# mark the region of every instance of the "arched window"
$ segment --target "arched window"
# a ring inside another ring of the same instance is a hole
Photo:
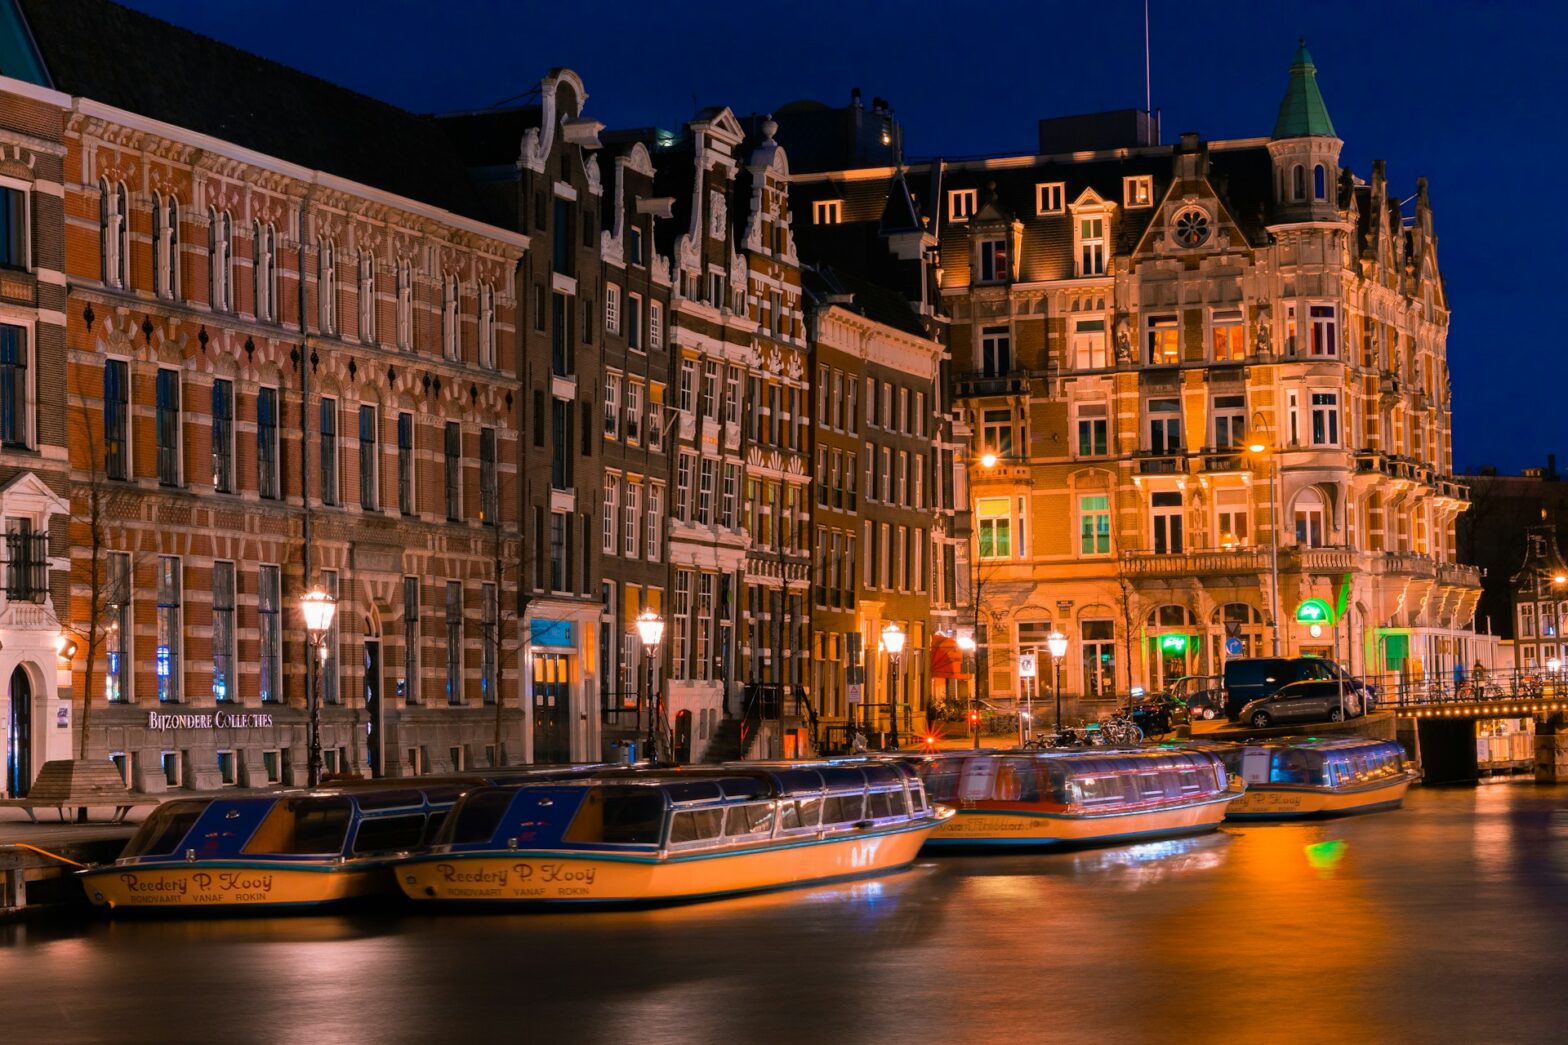
[[[1294,509],[1294,523],[1297,545],[1314,548],[1324,547],[1327,530],[1327,515],[1325,503],[1322,495],[1318,490],[1309,487],[1297,496]]]
[[[1263,624],[1264,618],[1260,611],[1246,603],[1229,603],[1216,607],[1210,621],[1216,631],[1214,648],[1213,672],[1218,673],[1226,659],[1256,656],[1262,654]]]
[[[1327,194],[1326,183],[1326,172],[1323,165],[1319,164],[1314,166],[1314,195],[1315,199],[1322,200],[1326,199]]]
[[[490,283],[482,283],[479,288],[477,305],[478,309],[478,348],[480,365],[489,368],[494,368],[496,364],[495,311],[495,289]]]
[[[1157,607],[1148,614],[1147,621],[1148,627],[1152,629],[1190,626],[1193,622],[1190,611],[1186,607],[1176,604],[1166,604]]]
[[[232,298],[230,257],[232,249],[232,222],[228,213],[211,208],[209,212],[209,255],[210,307],[215,310],[226,311],[232,309]]]
[[[1305,174],[1303,166],[1298,164],[1294,166],[1292,174],[1293,199],[1298,201],[1306,198],[1305,181]]]
[[[127,227],[128,199],[124,183],[111,184],[104,178],[100,182],[100,220],[102,279],[107,285],[124,288],[128,283],[128,239]]]
[[[376,313],[374,260],[371,254],[367,251],[360,253],[358,298],[359,314],[359,339],[366,344],[374,343],[376,339]]]
[[[318,245],[318,314],[319,326],[323,333],[332,334],[336,333],[338,328],[338,311],[335,243],[330,240],[319,240]]]
[[[413,277],[410,263],[406,259],[400,261],[397,268],[396,289],[396,335],[398,347],[410,351],[413,347]]]
[[[443,282],[442,341],[443,355],[449,359],[456,359],[459,355],[459,324],[458,320],[459,286],[457,276],[448,274]]]
[[[180,289],[180,212],[178,200],[171,194],[166,204],[163,234],[166,244],[164,255],[166,266],[165,278],[166,294],[170,297],[178,296]]]
[[[252,227],[254,294],[254,312],[257,320],[273,320],[274,299],[273,268],[274,263],[271,239],[271,225],[264,226],[257,220]]]

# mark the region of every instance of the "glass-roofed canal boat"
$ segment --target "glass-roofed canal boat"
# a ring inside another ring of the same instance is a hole
[[[629,771],[570,781],[483,788],[462,797],[428,851],[400,861],[398,883],[413,900],[476,904],[650,904],[688,901],[885,873],[910,864],[929,834],[952,814],[930,805],[916,773],[904,764],[854,759],[819,763],[755,763],[691,769]]]
[[[1229,808],[1227,819],[1287,819],[1348,815],[1400,807],[1410,785],[1419,779],[1419,773],[1405,761],[1403,747],[1396,742],[1362,737],[1311,738],[1285,737],[1258,742],[1217,745],[1208,748],[1225,763],[1230,773],[1247,781],[1246,794]]]
[[[929,848],[1037,847],[1104,844],[1210,831],[1225,817],[1226,808],[1241,797],[1244,784],[1229,775],[1219,757],[1209,752],[1175,748],[1094,749],[1049,751],[976,751],[918,756],[909,760],[924,781],[930,801],[955,806],[958,814],[934,833],[927,844]]]

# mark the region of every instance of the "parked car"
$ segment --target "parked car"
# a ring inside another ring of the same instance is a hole
[[[1222,677],[1217,675],[1205,676],[1186,676],[1178,679],[1167,689],[1167,699],[1184,706],[1190,719],[1212,720],[1224,712],[1224,693]]]
[[[1361,696],[1357,689],[1347,681],[1343,686],[1339,680],[1315,679],[1295,682],[1280,687],[1268,696],[1252,700],[1241,709],[1239,717],[1242,722],[1255,728],[1264,728],[1277,723],[1301,721],[1339,721],[1344,717],[1362,714]]]
[[[1241,720],[1243,708],[1254,701],[1269,696],[1282,687],[1295,682],[1318,680],[1337,682],[1343,676],[1347,681],[1347,687],[1354,687],[1360,694],[1364,689],[1363,684],[1347,675],[1333,661],[1318,657],[1241,658],[1227,661],[1224,666],[1223,680],[1225,713],[1230,720]]]

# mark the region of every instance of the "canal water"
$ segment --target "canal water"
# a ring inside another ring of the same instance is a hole
[[[381,915],[0,926],[0,1035],[12,1042],[669,1042],[1021,1042],[1561,1041],[1568,1026],[1563,940],[1568,928],[1568,791],[1512,782],[1465,790],[1414,790],[1402,811],[1316,824],[1238,827],[1192,839],[1072,853],[921,859],[911,871],[879,880],[654,911],[568,914]]]

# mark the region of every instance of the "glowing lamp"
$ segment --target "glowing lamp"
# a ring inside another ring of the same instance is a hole
[[[1560,659],[1554,657],[1547,660],[1546,665],[1549,671],[1555,674],[1560,671],[1562,664]]]
[[[956,640],[960,650],[966,653],[971,653],[977,648],[977,644],[971,634],[960,634]]]
[[[307,631],[313,636],[319,637],[330,629],[335,615],[336,605],[335,599],[318,585],[301,597],[300,603]]]
[[[1059,660],[1066,654],[1068,647],[1068,637],[1060,631],[1052,631],[1047,638],[1047,647],[1053,659]]]
[[[650,608],[642,611],[635,620],[635,624],[641,643],[650,651],[657,647],[661,643],[665,625],[664,620]]]
[[[1254,442],[1247,445],[1247,449],[1252,453],[1257,454],[1262,454],[1266,452],[1268,448],[1263,442]]]
[[[896,656],[902,653],[905,643],[905,632],[894,622],[889,622],[881,632],[882,643],[887,653]]]
[[[55,640],[55,649],[58,656],[66,660],[73,660],[78,648],[77,643],[68,635],[62,632]]]
[[[998,462],[998,458],[996,454],[988,451],[981,455],[980,462],[984,468],[993,468]]]

